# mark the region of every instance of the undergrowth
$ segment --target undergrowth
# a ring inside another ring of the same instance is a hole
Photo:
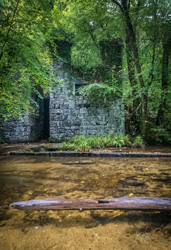
[[[88,151],[92,149],[97,149],[114,148],[112,147],[120,148],[125,146],[126,147],[132,147],[130,146],[136,147],[140,147],[143,145],[143,141],[141,137],[139,136],[132,138],[128,135],[117,135],[97,136],[93,136],[89,137],[81,135],[76,135],[67,142],[63,142],[62,145],[62,150],[67,150],[84,151]]]

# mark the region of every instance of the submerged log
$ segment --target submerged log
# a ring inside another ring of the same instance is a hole
[[[86,210],[148,210],[167,211],[171,211],[171,198],[163,198],[143,197],[120,197],[122,198],[108,199],[103,199],[95,200],[91,199],[77,200],[73,200],[65,199],[67,200],[57,199],[51,199],[49,198],[41,200],[33,200],[27,201],[17,202],[10,204],[10,207],[13,208],[21,210],[31,210],[29,211],[38,210],[81,210],[79,211]]]

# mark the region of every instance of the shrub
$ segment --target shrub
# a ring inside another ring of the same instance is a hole
[[[64,150],[69,150],[84,151],[88,151],[95,148],[104,149],[104,148],[117,147],[121,148],[123,146],[131,146],[131,142],[129,136],[127,135],[116,135],[98,136],[94,136],[88,137],[81,135],[76,135],[67,142],[63,142],[61,149]]]
[[[51,138],[50,136],[48,140],[50,143],[54,143],[58,141],[54,138],[52,136]]]
[[[171,145],[171,135],[170,131],[167,130],[167,129],[160,127],[156,127],[158,128],[153,128],[149,131],[151,131],[150,137],[149,135],[150,141],[153,141],[156,145],[156,143],[159,144]]]
[[[137,136],[133,141],[132,146],[135,147],[142,147],[143,145],[143,138],[142,140],[141,136]]]

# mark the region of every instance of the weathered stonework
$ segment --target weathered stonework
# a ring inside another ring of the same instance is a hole
[[[108,107],[100,106],[90,103],[81,96],[77,94],[77,89],[83,84],[83,79],[78,72],[76,74],[70,65],[70,56],[71,44],[61,41],[57,42],[58,50],[58,56],[62,59],[54,58],[54,72],[57,79],[62,81],[51,87],[48,102],[41,102],[41,100],[37,100],[39,104],[39,108],[35,111],[35,115],[25,114],[22,121],[13,119],[10,119],[6,122],[0,121],[0,139],[12,142],[17,141],[34,141],[40,139],[45,139],[45,135],[50,137],[58,140],[67,139],[75,135],[85,135],[89,136],[94,135],[119,134],[124,134],[124,107],[120,98]],[[105,43],[101,43],[103,53],[102,57],[105,73],[102,71],[101,79],[106,81],[110,75],[111,79],[111,68],[114,64],[119,70],[121,62],[121,47],[118,42],[114,40],[109,43],[107,48],[106,46],[107,40]],[[108,59],[110,52],[112,56],[112,59]],[[115,56],[118,51],[118,58]],[[112,47],[113,45],[113,52],[111,53]],[[116,49],[114,43],[116,43]]]
[[[43,128],[42,117],[39,112],[39,109],[35,109],[35,114],[31,114],[28,112],[24,115],[23,115],[22,119],[9,118],[6,122],[2,119],[0,119],[0,138],[2,141],[11,142],[24,142],[35,141],[39,139],[41,135]],[[39,104],[41,108],[41,103],[39,100]]]
[[[54,68],[57,79],[64,79],[61,83],[55,87],[51,89],[50,94],[50,137],[60,140],[62,139],[66,139],[78,134],[85,135],[94,135],[117,134],[124,133],[124,107],[121,101],[122,100],[118,100],[109,107],[104,107],[96,106],[87,102],[82,96],[77,96],[75,93],[75,85],[82,85],[82,79],[74,74],[70,70],[65,63],[57,59],[54,59]]]
[[[26,114],[23,118],[23,120],[19,120],[10,118],[10,119],[5,122],[6,121],[1,121],[0,126],[0,138],[6,141],[14,142],[17,141],[26,142],[24,141],[29,141],[31,132],[31,122],[29,118],[29,114]]]

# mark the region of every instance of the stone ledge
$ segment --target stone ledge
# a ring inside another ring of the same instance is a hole
[[[66,152],[24,152],[16,151],[14,152],[9,152],[8,155],[25,155],[38,156],[42,155],[45,156],[49,156],[68,157],[124,157],[132,157],[145,158],[150,157],[152,158],[157,157],[155,158],[162,157],[171,157],[171,153],[126,153],[122,152],[108,153],[88,152],[76,152],[72,151],[68,152],[64,151]]]

